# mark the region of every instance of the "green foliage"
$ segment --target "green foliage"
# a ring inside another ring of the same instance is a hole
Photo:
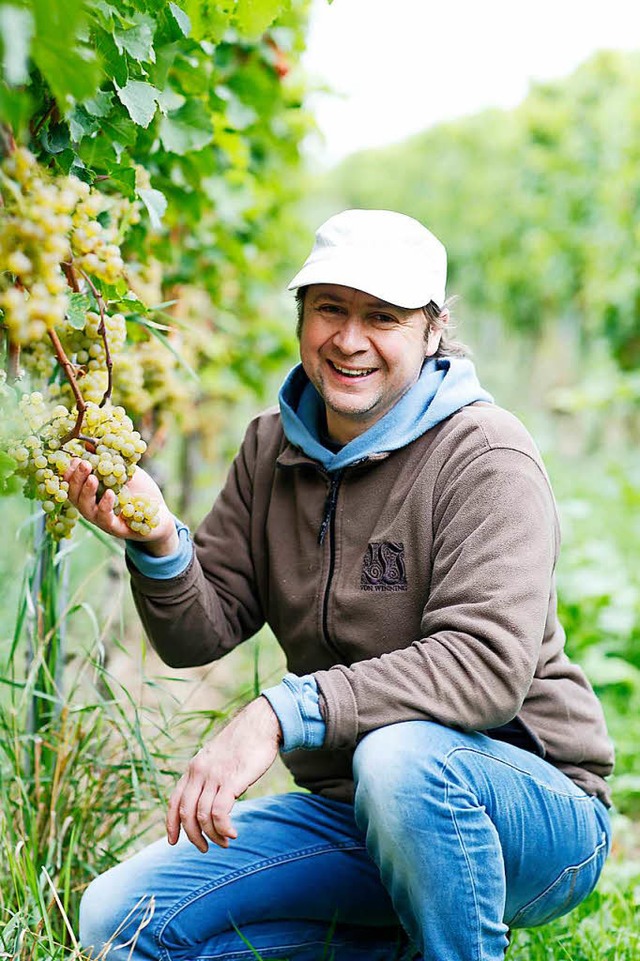
[[[491,110],[456,122],[437,126],[400,145],[353,156],[331,175],[330,194],[338,206],[378,206],[401,210],[422,220],[444,241],[450,256],[450,291],[461,294],[477,316],[496,315],[502,318],[506,329],[534,336],[562,321],[586,347],[601,337],[620,366],[628,370],[640,362],[640,247],[638,240],[640,133],[640,54],[601,53],[579,68],[569,79],[534,86],[522,105],[510,111]]]
[[[219,313],[235,317],[227,355],[207,378],[207,383],[234,375],[235,391],[263,389],[254,377],[246,381],[243,358],[255,341],[267,292],[290,260],[300,230],[289,212],[297,193],[298,143],[310,125],[300,106],[304,89],[294,65],[302,49],[307,0],[230,0],[224,3],[171,3],[136,0],[90,3],[77,0],[25,0],[16,5],[0,3],[3,81],[0,85],[0,118],[39,158],[53,168],[142,201],[148,214],[129,240],[128,259],[161,263],[164,301],[177,286],[190,285],[207,292],[212,325]],[[287,320],[280,323],[280,340],[288,360],[291,347]]]

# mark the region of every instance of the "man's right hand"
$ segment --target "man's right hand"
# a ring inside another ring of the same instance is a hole
[[[178,551],[179,543],[174,520],[155,481],[142,468],[137,468],[135,473],[126,486],[132,496],[144,496],[159,505],[158,525],[145,536],[133,531],[126,523],[123,517],[115,514],[116,496],[112,490],[106,490],[101,499],[97,501],[98,480],[91,470],[91,466],[88,462],[73,458],[65,477],[69,484],[68,496],[70,501],[80,512],[84,518],[105,532],[118,538],[132,540],[143,543],[146,550],[154,556],[167,556]]]

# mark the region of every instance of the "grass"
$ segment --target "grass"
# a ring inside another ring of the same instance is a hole
[[[614,819],[614,848],[595,892],[571,914],[541,928],[514,932],[513,946],[507,957],[509,961],[638,961],[640,956],[640,831],[637,825],[619,816]]]

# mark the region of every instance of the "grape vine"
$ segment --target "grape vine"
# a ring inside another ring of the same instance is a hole
[[[4,397],[0,445],[15,464],[15,474],[24,480],[25,496],[40,501],[46,516],[46,530],[56,539],[70,536],[79,513],[68,501],[68,483],[63,479],[73,457],[87,459],[99,480],[98,496],[110,488],[116,496],[116,509],[135,533],[147,534],[157,523],[157,507],[144,498],[132,498],[125,486],[147,446],[123,406],[113,404],[113,363],[124,351],[127,339],[126,316],[112,308],[101,289],[124,281],[125,266],[119,246],[128,228],[140,218],[137,206],[119,197],[107,197],[73,176],[50,175],[25,148],[16,148],[0,167],[1,210],[0,255],[2,330],[7,343],[8,368],[3,379]],[[30,379],[46,385],[36,392],[22,389]]]

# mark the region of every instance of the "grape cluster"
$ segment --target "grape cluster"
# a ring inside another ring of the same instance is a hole
[[[18,411],[28,433],[3,445],[17,464],[16,473],[25,479],[25,495],[41,501],[46,516],[46,529],[57,539],[70,536],[79,515],[77,510],[68,500],[69,484],[63,478],[74,456],[88,461],[99,480],[98,498],[108,489],[113,489],[117,500],[115,511],[122,516],[132,530],[144,535],[157,526],[158,505],[145,497],[133,497],[125,487],[147,446],[122,407],[88,405],[84,419],[84,428],[92,435],[65,441],[75,422],[75,414],[60,404],[52,409],[40,392],[23,395],[18,404]]]
[[[3,163],[0,172],[3,200],[0,236],[0,275],[4,275],[0,295],[0,307],[12,342],[23,345],[40,341],[49,329],[63,327],[69,307],[69,285],[64,266],[73,264],[73,269],[113,284],[123,276],[124,266],[118,242],[124,228],[139,219],[138,209],[121,198],[109,198],[74,176],[54,177],[39,164],[28,150],[18,147]]]
[[[155,418],[156,408],[164,403],[168,384],[174,382],[175,358],[153,338],[139,337],[127,344],[127,319],[111,308],[102,284],[114,285],[126,277],[120,246],[128,227],[139,220],[139,206],[120,197],[104,195],[73,176],[56,176],[41,166],[27,150],[19,147],[0,163],[0,343],[5,340],[10,387],[4,372],[0,381],[0,448],[11,454],[17,465],[15,473],[25,481],[25,494],[42,502],[48,531],[56,538],[69,536],[79,514],[69,501],[65,474],[73,456],[88,460],[98,480],[98,497],[111,488],[116,496],[116,509],[132,530],[146,536],[157,524],[158,508],[143,498],[132,496],[126,486],[147,446],[122,407],[114,404],[111,396],[126,398],[134,416]],[[160,301],[161,269],[156,263],[152,269],[140,264],[135,274],[153,287]],[[29,392],[29,385],[43,386],[41,391]]]
[[[110,488],[116,496],[115,514],[121,514],[130,529],[145,536],[158,525],[158,504],[145,497],[132,495],[124,486],[134,473],[136,466],[147,446],[123,407],[108,405],[102,407],[90,402],[85,413],[83,429],[91,436],[91,442],[76,438],[65,444],[66,451],[89,462],[98,480],[98,499]]]
[[[16,473],[25,479],[24,493],[27,497],[41,501],[46,517],[46,529],[57,539],[70,536],[79,515],[77,510],[68,500],[68,483],[62,478],[72,459],[61,447],[59,439],[71,428],[74,419],[66,407],[58,406],[52,411],[40,391],[23,395],[18,404],[18,411],[28,432],[6,444],[7,453],[17,462]]]

